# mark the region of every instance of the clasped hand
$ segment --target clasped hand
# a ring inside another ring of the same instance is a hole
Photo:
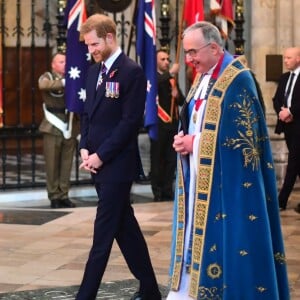
[[[193,152],[193,144],[194,136],[192,135],[183,135],[185,134],[181,131],[176,135],[174,137],[173,147],[177,153],[179,153],[182,155],[186,155]]]
[[[102,165],[103,163],[100,159],[98,155],[95,153],[89,155],[89,151],[85,149],[81,149],[80,151],[82,162],[79,167],[79,169],[83,169],[87,171],[91,172],[95,174]]]
[[[293,120],[293,116],[290,112],[288,108],[284,107],[281,107],[281,111],[279,113],[279,119],[284,122],[287,123],[292,122]]]

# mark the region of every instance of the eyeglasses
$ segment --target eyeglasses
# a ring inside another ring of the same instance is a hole
[[[184,54],[187,55],[189,55],[191,57],[195,57],[200,50],[203,49],[211,44],[212,43],[208,43],[203,46],[197,49],[194,49],[184,50]]]

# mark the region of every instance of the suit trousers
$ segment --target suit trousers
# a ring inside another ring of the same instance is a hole
[[[147,246],[141,230],[135,217],[133,209],[130,203],[130,192],[132,183],[126,183],[96,183],[95,185],[99,200],[98,203],[96,217],[94,224],[94,233],[93,242],[88,259],[80,288],[76,298],[78,300],[90,300],[95,299],[110,255],[113,242],[115,238],[118,245],[132,274],[140,281],[140,292],[153,293],[153,291],[158,291],[158,287],[151,262]]]
[[[285,131],[285,138],[288,150],[289,151],[288,156],[288,160],[284,182],[279,194],[279,206],[282,208],[286,208],[289,196],[293,189],[295,183],[298,175],[300,178],[300,135],[294,131]]]
[[[69,139],[65,139],[62,135],[55,135],[47,133],[43,133],[43,142],[45,165],[46,169],[47,187],[48,196],[49,200],[55,200],[64,199],[68,198],[68,194],[70,186],[70,177],[73,161],[77,140],[73,137]]]
[[[150,151],[151,169],[151,186],[154,197],[157,200],[173,200],[174,194],[174,190],[173,186],[176,167],[176,161],[177,155],[173,147],[174,137],[177,132],[177,124],[171,124],[165,125],[159,125],[158,132],[158,140],[150,139],[151,145]]]

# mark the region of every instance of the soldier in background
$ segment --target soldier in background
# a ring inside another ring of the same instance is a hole
[[[51,208],[66,208],[75,207],[75,205],[68,197],[70,185],[70,177],[75,149],[77,144],[76,138],[79,133],[79,123],[78,116],[68,112],[65,107],[64,90],[65,81],[64,76],[65,72],[66,56],[62,53],[57,53],[52,56],[51,72],[46,72],[40,76],[38,83],[44,101],[43,108],[45,117],[40,125],[39,129],[43,134],[43,147],[46,170],[47,189],[48,197],[51,203]]]

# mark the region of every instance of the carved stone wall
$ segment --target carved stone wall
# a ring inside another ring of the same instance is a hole
[[[262,89],[267,113],[267,121],[270,133],[271,141],[276,166],[277,178],[280,186],[284,177],[288,153],[283,138],[283,134],[279,136],[274,134],[274,128],[277,116],[275,114],[273,109],[272,98],[275,92],[277,84],[276,82],[266,82],[266,55],[273,54],[277,54],[282,55],[285,48],[293,46],[300,46],[300,20],[297,16],[300,8],[300,0],[287,1],[285,0],[251,0],[251,42],[250,40],[251,49],[250,55],[251,67],[256,75]],[[283,71],[286,71],[283,65]]]

